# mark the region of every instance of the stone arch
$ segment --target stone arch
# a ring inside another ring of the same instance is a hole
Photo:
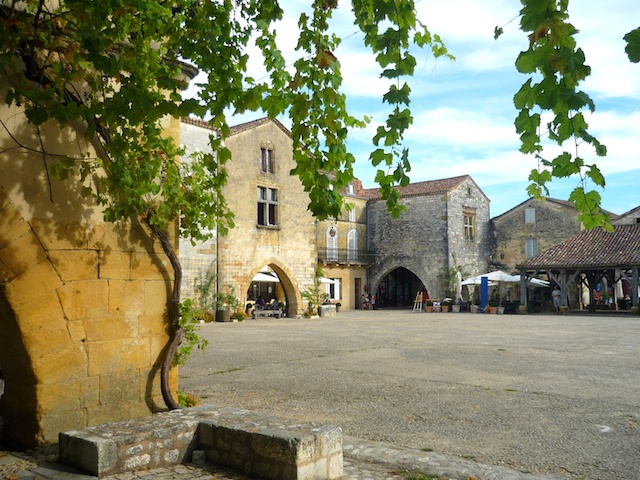
[[[421,289],[426,288],[430,295],[432,294],[428,283],[422,279],[426,277],[423,272],[422,278],[414,269],[398,264],[379,272],[370,278],[370,292],[376,295],[376,303],[378,307],[407,307],[412,305],[417,292]],[[402,275],[402,285],[395,284],[389,279],[394,273]],[[407,275],[410,280],[407,292]]]
[[[63,128],[56,122],[45,123],[38,128],[28,124],[22,108],[14,104],[0,106],[0,114],[10,135],[0,136],[0,297],[0,361],[5,379],[5,389],[0,402],[4,441],[31,446],[57,442],[59,432],[122,419],[144,416],[165,406],[160,389],[160,370],[169,339],[168,306],[173,277],[173,270],[160,245],[136,219],[116,224],[105,222],[102,208],[83,194],[83,182],[77,173],[66,180],[48,180],[52,160],[36,153],[41,150],[78,157],[97,154],[76,128]],[[168,134],[179,141],[179,120],[173,119],[166,124]],[[172,388],[177,388],[177,369],[171,373]],[[6,93],[6,82],[0,82],[0,93]],[[20,144],[37,148],[17,148]]]
[[[13,442],[29,445],[45,443],[50,428],[64,422],[59,418],[69,409],[65,402],[59,402],[56,390],[65,388],[69,378],[83,374],[86,367],[86,352],[73,341],[72,332],[68,327],[58,292],[64,285],[39,237],[14,203],[0,191],[0,361],[3,369],[5,389],[0,408],[4,422],[3,436]]]
[[[146,415],[164,406],[159,387],[159,370],[168,340],[167,302],[169,297],[171,270],[164,254],[157,254],[145,233],[136,225],[117,226],[97,221],[84,223],[67,219],[52,220],[41,216],[25,218],[22,209],[0,190],[0,358],[5,384],[0,410],[3,420],[3,438],[10,443],[34,446],[57,442],[59,432],[110,421]],[[172,381],[176,386],[177,372],[173,372]]]
[[[303,314],[302,299],[298,285],[290,269],[279,260],[273,258],[265,260],[265,263],[254,267],[250,274],[245,278],[249,280],[239,282],[245,292],[244,286],[248,286],[252,278],[265,266],[270,267],[277,275],[285,294],[287,309],[287,316],[294,317]]]

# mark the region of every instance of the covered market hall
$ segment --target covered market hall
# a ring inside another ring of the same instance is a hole
[[[521,278],[521,305],[527,305],[527,280],[545,273],[551,282],[557,285],[561,292],[561,306],[567,308],[583,308],[591,310],[602,309],[629,310],[638,306],[638,295],[640,259],[640,224],[614,226],[614,231],[607,231],[601,228],[583,231],[577,235],[528,259],[519,266]]]

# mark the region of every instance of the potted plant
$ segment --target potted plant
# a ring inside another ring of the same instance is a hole
[[[461,308],[461,306],[459,300],[458,300],[451,305],[451,311],[455,313],[459,313]]]
[[[336,308],[336,312],[339,312],[340,311],[340,307],[342,306],[341,302],[336,302],[335,304]]]
[[[449,310],[450,305],[450,301],[448,300],[444,300],[441,304],[442,313],[443,312],[448,312]]]
[[[429,313],[433,312],[433,301],[431,300],[427,300],[425,303],[425,310],[428,314]]]
[[[488,305],[489,307],[489,313],[492,314],[497,314],[498,302],[497,300],[491,300]]]
[[[235,289],[230,285],[227,292],[219,292],[215,294],[216,312],[216,322],[227,322],[231,321],[231,312],[237,312],[241,306],[239,299],[235,295]]]

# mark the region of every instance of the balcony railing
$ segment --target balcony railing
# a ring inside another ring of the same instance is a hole
[[[371,251],[358,250],[340,249],[323,247],[325,248],[318,248],[318,260],[326,264],[344,264],[367,265],[374,263],[375,259],[375,252]]]

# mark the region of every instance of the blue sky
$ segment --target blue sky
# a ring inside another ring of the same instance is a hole
[[[514,62],[519,52],[529,46],[526,37],[518,28],[517,16],[521,6],[518,0],[422,0],[416,3],[421,20],[431,31],[440,35],[456,60],[434,59],[428,51],[415,51],[418,62],[415,76],[409,80],[413,95],[411,107],[415,123],[405,137],[412,165],[411,178],[413,182],[469,174],[491,200],[491,216],[499,215],[526,199],[527,178],[530,170],[537,167],[537,159],[519,153],[519,140],[513,125],[515,114],[512,97],[527,78],[515,71]],[[608,157],[599,159],[587,145],[578,151],[587,163],[597,163],[605,175],[607,186],[601,192],[604,209],[621,214],[640,204],[640,64],[631,64],[624,52],[623,34],[640,26],[640,2],[636,0],[573,0],[570,5],[571,22],[580,30],[577,40],[593,73],[581,86],[596,103],[596,113],[586,115],[592,134],[608,147]],[[372,120],[367,130],[352,132],[348,146],[357,159],[355,173],[367,189],[374,186],[375,169],[368,163],[368,154],[373,149],[370,139],[389,113],[379,100],[388,86],[381,80],[373,57],[363,46],[349,10],[350,2],[341,0],[332,24],[334,31],[345,39],[336,54],[342,66],[349,111],[358,116],[368,115]],[[278,29],[278,41],[290,65],[299,55],[294,51],[297,19],[301,8],[311,2],[287,0],[280,3],[288,14]],[[578,177],[561,181],[555,180],[550,186],[550,196],[565,199],[578,182]],[[253,78],[260,78],[261,59],[255,56],[251,64]],[[497,41],[493,39],[494,26],[504,26],[504,35]],[[257,118],[258,114],[231,119],[233,124]],[[554,158],[552,146],[543,154],[546,158]]]

